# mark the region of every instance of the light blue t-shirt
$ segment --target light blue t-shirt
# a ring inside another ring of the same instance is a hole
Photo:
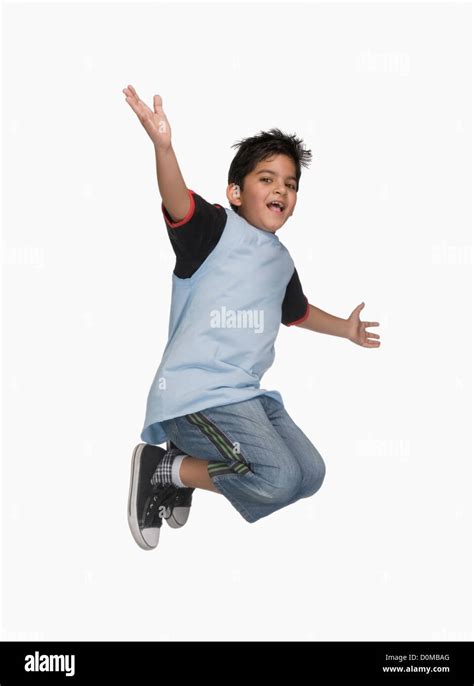
[[[260,381],[264,373],[272,365],[275,355],[274,345],[282,320],[282,304],[287,286],[295,270],[291,256],[275,234],[255,227],[230,209],[224,209],[227,215],[224,228],[216,246],[190,278],[181,278],[172,273],[172,293],[167,344],[147,398],[146,416],[141,436],[144,442],[158,444],[170,440],[160,422],[209,408],[244,401],[265,394],[284,404],[279,391],[260,389]]]

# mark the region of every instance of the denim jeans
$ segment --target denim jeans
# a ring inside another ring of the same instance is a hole
[[[283,405],[271,397],[263,394],[255,398],[245,401],[212,408],[161,422],[172,442],[187,455],[209,461],[208,472],[217,490],[226,497],[246,521],[252,523],[300,499],[311,496],[321,487],[325,474],[325,464],[319,452],[287,413]]]

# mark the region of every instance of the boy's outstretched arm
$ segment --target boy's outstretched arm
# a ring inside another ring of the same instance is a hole
[[[176,222],[186,217],[190,208],[190,200],[189,193],[181,173],[171,142],[171,131],[169,123],[162,107],[162,98],[158,95],[154,95],[154,112],[149,108],[138,96],[133,86],[129,85],[122,90],[126,96],[126,100],[136,114],[154,144],[155,152],[157,180],[162,201],[172,220]]]
[[[309,305],[309,314],[304,321],[296,325],[316,332],[333,335],[346,338],[359,345],[372,348],[380,346],[380,340],[373,340],[381,338],[378,334],[366,331],[366,327],[379,326],[379,322],[360,321],[359,315],[366,303],[360,303],[353,311],[347,319],[339,318],[327,313],[313,305]]]

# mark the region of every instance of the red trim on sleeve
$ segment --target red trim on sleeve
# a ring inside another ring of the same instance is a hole
[[[186,216],[181,220],[177,222],[173,222],[168,212],[164,206],[163,201],[161,204],[161,208],[167,225],[171,228],[175,229],[180,227],[188,222],[192,217],[195,211],[195,203],[193,195],[194,191],[187,189],[189,194],[190,200],[190,207],[188,212]]]
[[[290,326],[298,324],[305,320],[309,315],[310,311],[310,305],[308,301],[307,306],[307,307],[304,315],[299,319],[295,320],[295,321],[288,324],[288,326]]]

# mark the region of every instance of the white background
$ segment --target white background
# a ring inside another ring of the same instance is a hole
[[[3,8],[3,268],[4,272],[3,557],[3,640],[471,640],[471,463],[470,433],[471,17],[470,3],[409,4],[53,4],[6,3]],[[381,348],[368,350],[338,338],[281,326],[275,364],[262,381],[262,387],[281,391],[287,410],[320,451],[328,467],[325,483],[316,495],[249,525],[221,495],[198,491],[189,524],[178,532],[165,527],[158,550],[145,553],[134,544],[126,520],[130,460],[144,421],[146,397],[166,342],[173,256],[161,215],[152,144],[121,91],[130,82],[151,107],[154,93],[161,93],[172,128],[174,146],[187,186],[223,206],[234,141],[274,126],[302,136],[315,157],[311,168],[303,171],[297,209],[278,236],[291,252],[310,303],[344,318],[363,300],[362,318],[380,321]]]

